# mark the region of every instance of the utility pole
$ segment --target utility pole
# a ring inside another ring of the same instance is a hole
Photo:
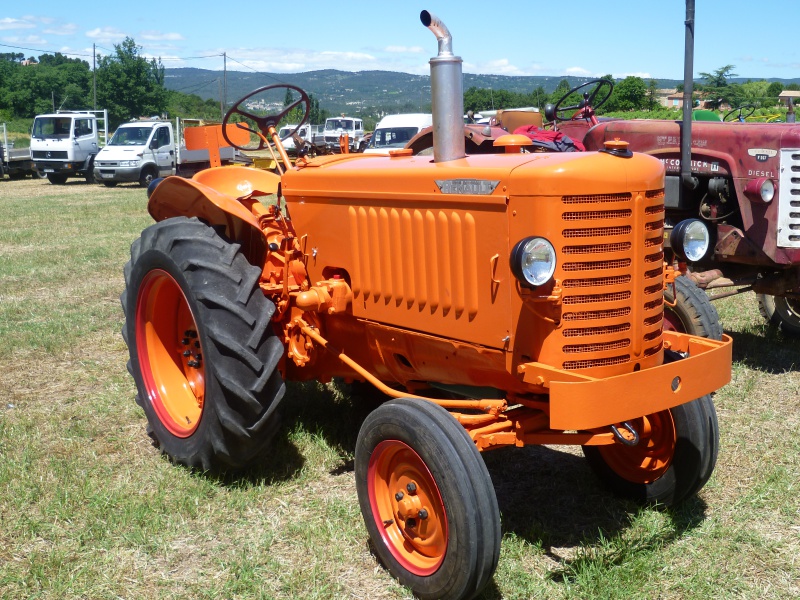
[[[223,55],[224,62],[223,67],[223,108],[226,109],[227,107],[227,59],[226,52],[224,52]],[[223,118],[224,116],[224,109],[223,111]]]
[[[96,44],[93,43],[93,110],[97,111],[96,88]]]

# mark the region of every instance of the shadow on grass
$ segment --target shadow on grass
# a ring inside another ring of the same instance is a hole
[[[765,327],[754,331],[725,331],[733,340],[733,361],[741,363],[751,368],[762,372],[776,374],[791,371],[800,370],[800,339],[779,331],[773,327]]]

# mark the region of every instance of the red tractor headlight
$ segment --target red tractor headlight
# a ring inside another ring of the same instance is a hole
[[[744,190],[745,194],[752,200],[758,202],[768,203],[774,198],[775,190],[775,184],[771,179],[764,177],[749,181]]]

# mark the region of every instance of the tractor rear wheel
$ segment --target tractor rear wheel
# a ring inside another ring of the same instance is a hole
[[[800,336],[800,299],[758,294],[758,300],[760,313],[770,324],[777,327],[785,333],[796,337]]]
[[[148,432],[161,450],[177,463],[204,470],[222,471],[241,468],[258,458],[278,427],[277,409],[286,387],[276,367],[285,350],[269,323],[275,307],[263,294],[258,285],[261,270],[247,262],[238,245],[227,241],[213,229],[195,219],[181,217],[164,220],[146,229],[131,246],[131,259],[124,268],[126,289],[120,297],[126,319],[122,332],[130,352],[128,367],[138,387],[137,403],[143,407],[149,423]]]
[[[717,311],[704,291],[685,276],[679,276],[675,282],[676,299],[672,286],[667,286],[665,292],[664,329],[671,330],[716,340],[722,340],[722,329]],[[669,306],[677,301],[676,306]]]
[[[401,399],[387,402],[373,411],[362,425],[356,445],[355,462],[356,485],[362,514],[377,555],[395,577],[422,599],[464,599],[474,597],[490,579],[498,563],[500,546],[500,522],[497,501],[487,469],[474,443],[464,429],[446,410],[430,402],[416,399]]]
[[[643,502],[673,505],[698,492],[708,480],[715,466],[719,444],[719,431],[715,408],[711,397],[707,395],[688,403],[636,419],[630,422],[641,438],[636,446],[630,446],[617,442],[610,446],[583,446],[584,456],[602,482],[619,495]]]

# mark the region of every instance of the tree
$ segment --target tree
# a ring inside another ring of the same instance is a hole
[[[132,118],[143,116],[159,115],[165,111],[167,104],[167,92],[163,85],[164,77],[164,68],[160,61],[153,59],[149,61],[141,55],[141,47],[136,45],[132,38],[127,37],[122,43],[114,46],[115,51],[113,55],[100,57],[98,61],[97,76],[97,91],[98,105],[108,109],[110,124],[112,128]]]
[[[736,66],[728,64],[716,70],[712,73],[701,72],[699,76],[705,80],[704,86],[711,88],[722,88],[729,85],[729,79],[738,75],[732,72],[735,67]]]
[[[616,85],[611,97],[608,102],[603,108],[606,111],[627,111],[644,109],[647,105],[647,88],[645,82],[640,77],[632,76],[628,76]]]

